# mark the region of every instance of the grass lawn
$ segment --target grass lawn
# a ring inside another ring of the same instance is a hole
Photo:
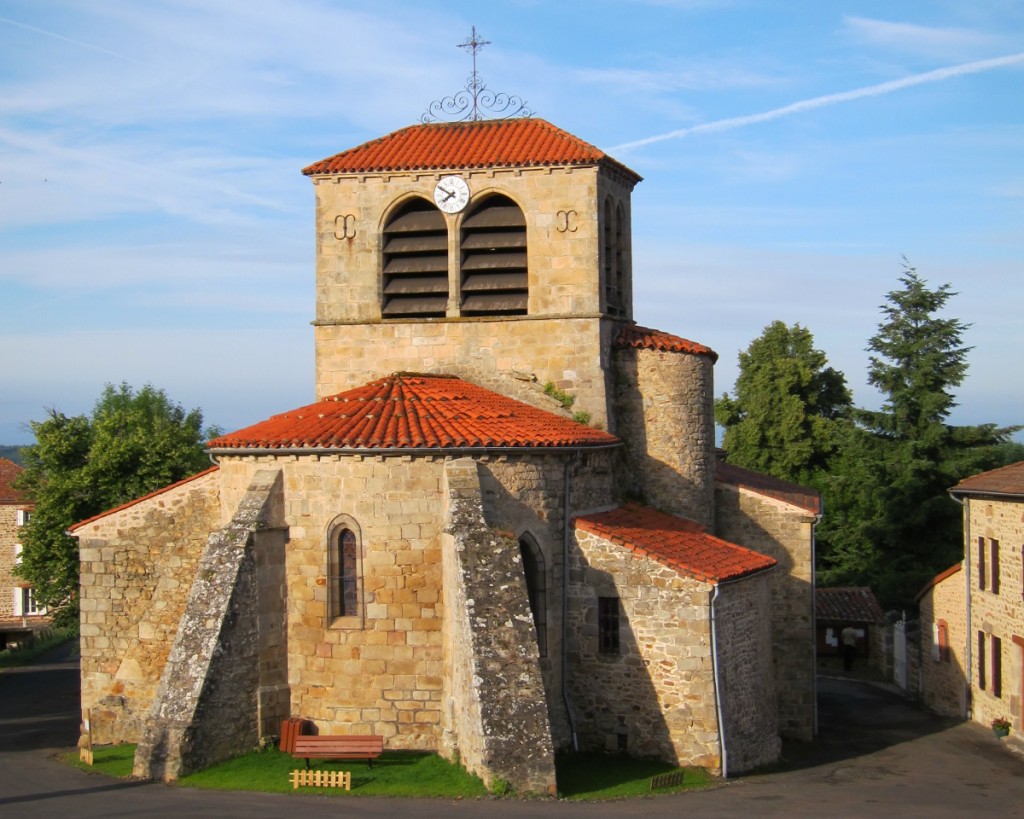
[[[77,636],[73,630],[65,629],[46,629],[25,645],[0,651],[0,668],[14,667],[27,665],[44,653],[64,643]]]
[[[489,795],[483,783],[460,767],[432,754],[398,751],[387,752],[374,761],[372,770],[362,761],[350,762],[314,760],[314,770],[350,770],[352,790],[305,787],[293,789],[288,776],[292,770],[304,768],[304,762],[274,748],[244,755],[182,778],[178,785],[206,789],[349,796],[479,798]],[[603,800],[651,795],[650,784],[653,776],[678,770],[670,764],[621,756],[582,753],[561,755],[556,761],[560,798],[576,800]],[[76,752],[68,756],[67,761],[75,766],[117,777],[131,776],[135,745],[95,748],[93,768],[80,763]],[[683,784],[657,790],[654,794],[665,794],[712,785],[717,780],[702,769],[686,769]]]

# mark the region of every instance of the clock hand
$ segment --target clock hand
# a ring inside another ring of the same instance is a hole
[[[444,201],[447,201],[455,196],[456,192],[453,190],[447,190],[442,187],[441,189],[446,195]]]

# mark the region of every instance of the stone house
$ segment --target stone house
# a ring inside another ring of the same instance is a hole
[[[884,614],[872,590],[867,587],[819,587],[816,591],[816,614],[817,652],[819,657],[842,655],[841,632],[847,626],[852,626],[857,632],[857,657],[874,665],[880,665]]]
[[[1024,694],[1024,562],[1024,461],[966,478],[949,490],[952,497],[964,507],[964,561],[938,576],[921,594],[922,694],[926,702],[940,712],[966,716],[986,725],[999,716],[1009,719],[1015,732],[1024,730],[1022,703]]]
[[[438,750],[490,782],[499,776],[521,791],[553,792],[555,751],[576,748],[635,753],[736,773],[777,759],[782,735],[809,740],[814,730],[813,542],[821,503],[814,492],[728,465],[714,449],[712,349],[633,322],[630,194],[640,177],[595,147],[538,118],[412,126],[308,166],[316,201],[316,401],[209,442],[215,468],[73,527],[81,554],[82,700],[97,742],[137,741],[136,774],[168,779],[252,747],[290,715],[309,718],[321,732],[381,734],[388,748]]]
[[[21,546],[21,529],[27,524],[34,506],[24,493],[14,488],[13,484],[23,468],[9,459],[0,458],[0,650],[10,642],[15,642],[50,624],[45,609],[39,607],[33,597],[31,585],[15,575],[14,568],[20,560]]]

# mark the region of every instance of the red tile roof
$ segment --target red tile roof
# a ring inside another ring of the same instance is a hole
[[[696,522],[631,503],[608,512],[579,516],[574,523],[576,528],[629,548],[636,556],[646,556],[685,575],[713,585],[768,569],[777,564],[773,558],[731,543],[706,533]]]
[[[724,483],[747,489],[757,493],[801,508],[815,515],[822,514],[821,497],[815,490],[725,462],[719,459],[716,465],[716,479]]]
[[[876,623],[883,621],[884,615],[871,589],[867,587],[817,588],[815,602],[816,616],[819,620]]]
[[[0,458],[0,504],[27,504],[27,498],[25,493],[13,487],[13,481],[24,471],[21,466],[6,458]]]
[[[915,597],[915,603],[918,603],[925,595],[929,591],[943,581],[961,571],[962,563],[957,563],[937,575],[925,584]]]
[[[513,119],[413,125],[314,163],[303,169],[304,175],[315,175],[418,170],[473,169],[499,167],[578,166],[610,165],[639,183],[641,177],[597,148],[540,118]]]
[[[710,348],[695,342],[654,329],[633,325],[623,329],[615,339],[615,346],[623,347],[641,348],[669,352],[676,352],[709,356],[713,362],[718,360],[718,354]]]
[[[69,527],[68,532],[72,532],[81,527],[107,516],[131,507],[142,502],[165,493],[171,490],[219,470],[219,466],[212,466],[200,472],[171,484],[165,486],[145,495],[127,502],[118,506],[76,523]]]
[[[968,495],[972,494],[989,495],[1024,496],[1024,460],[1016,463],[978,474],[963,480],[951,489],[951,493]]]
[[[316,403],[271,417],[265,421],[215,439],[207,444],[212,451],[244,449],[276,449],[373,450],[478,448],[591,447],[619,444],[615,436],[515,400],[451,376],[396,373],[360,387],[327,398]]]

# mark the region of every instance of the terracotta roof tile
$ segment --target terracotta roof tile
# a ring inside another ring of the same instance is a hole
[[[716,479],[725,483],[748,489],[757,493],[801,508],[815,515],[823,514],[820,494],[812,489],[751,470],[731,464],[719,459],[716,465]]]
[[[577,166],[611,165],[638,183],[641,177],[597,148],[540,118],[513,119],[412,125],[314,163],[303,169],[305,175],[319,175],[417,170],[445,170],[502,167]]]
[[[966,494],[1024,496],[1024,460],[1016,463],[975,475],[961,481],[949,491],[955,494]]]
[[[165,493],[171,490],[219,470],[219,466],[212,466],[200,472],[173,483],[160,488],[152,492],[86,519],[76,523],[69,527],[68,532],[72,532],[90,523]]]
[[[883,621],[884,615],[871,589],[867,587],[840,587],[835,588],[817,588],[815,601],[816,617],[820,620],[876,623]]]
[[[531,406],[451,376],[398,373],[330,397],[313,404],[286,412],[244,429],[216,438],[207,444],[212,451],[243,449],[285,449],[364,450],[480,448],[588,447],[618,444],[615,436]]]
[[[632,503],[607,512],[581,516],[575,519],[574,527],[627,547],[639,556],[646,556],[685,575],[713,585],[771,568],[776,565],[776,561],[770,557],[710,535],[696,522]]]
[[[13,487],[13,481],[24,471],[21,466],[6,458],[0,458],[0,504],[23,504],[28,502],[25,493]]]
[[[709,356],[713,362],[718,360],[718,354],[710,348],[692,341],[657,330],[635,325],[624,328],[615,339],[615,345],[620,348],[624,347],[641,348],[669,352],[677,352]]]
[[[956,574],[962,569],[962,563],[957,563],[937,575],[925,584],[915,597],[915,603],[918,603],[925,595],[929,591],[943,581]]]

